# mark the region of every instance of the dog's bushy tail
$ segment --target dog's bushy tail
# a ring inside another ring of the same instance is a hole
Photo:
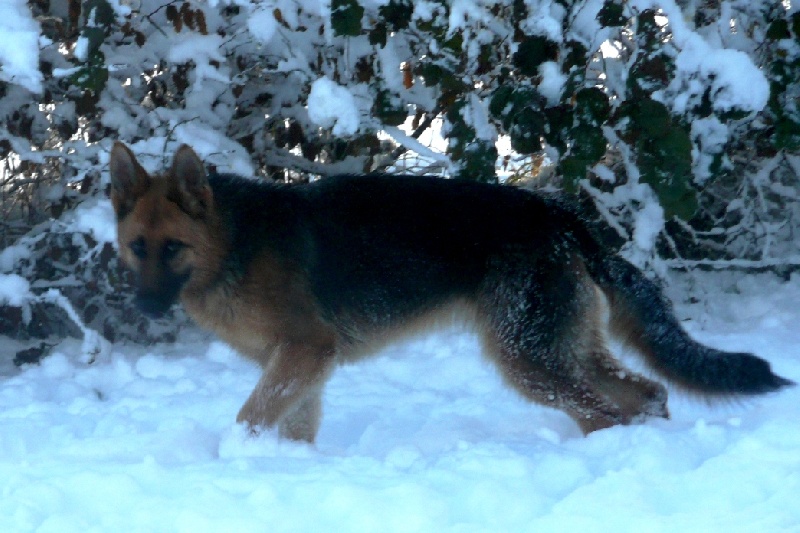
[[[594,261],[592,276],[605,293],[610,303],[610,327],[612,335],[640,352],[649,366],[677,385],[689,390],[711,395],[752,395],[774,391],[794,383],[773,373],[768,362],[752,354],[726,352],[705,346],[693,340],[683,329],[674,315],[671,304],[656,284],[648,279],[632,264],[618,256],[606,255]]]

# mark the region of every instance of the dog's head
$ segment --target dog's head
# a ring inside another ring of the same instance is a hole
[[[110,152],[111,200],[117,216],[119,249],[122,260],[136,275],[136,304],[146,314],[153,317],[162,316],[178,298],[184,288],[209,268],[208,263],[214,255],[215,244],[211,227],[214,216],[213,196],[203,163],[190,147],[183,145],[177,150],[171,169],[161,176],[152,176],[148,174],[125,145],[117,141]]]

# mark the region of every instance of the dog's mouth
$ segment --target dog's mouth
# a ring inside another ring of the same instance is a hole
[[[141,293],[136,294],[135,303],[138,309],[148,318],[155,319],[161,318],[165,316],[174,302],[174,298],[165,298],[163,294],[159,293]]]
[[[181,290],[189,278],[190,273],[188,272],[178,276],[174,276],[158,290],[139,290],[135,297],[135,303],[138,309],[146,316],[152,319],[156,319],[164,317],[172,306],[177,300]]]

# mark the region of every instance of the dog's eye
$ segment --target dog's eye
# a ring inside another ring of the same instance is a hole
[[[147,254],[146,247],[144,239],[140,237],[133,241],[129,243],[129,247],[132,252],[136,257],[140,259],[144,259]]]
[[[163,258],[168,261],[175,257],[186,245],[179,241],[173,240],[169,240],[164,243],[163,248]]]

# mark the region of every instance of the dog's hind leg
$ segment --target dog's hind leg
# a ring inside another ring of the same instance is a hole
[[[561,409],[571,416],[585,433],[618,424],[627,424],[649,416],[667,416],[666,391],[662,386],[624,368],[609,353],[605,345],[604,299],[587,274],[579,256],[565,253],[561,256],[556,249],[550,255],[514,253],[495,262],[482,292],[479,308],[487,351],[498,364],[505,379],[526,397],[539,403]]]

